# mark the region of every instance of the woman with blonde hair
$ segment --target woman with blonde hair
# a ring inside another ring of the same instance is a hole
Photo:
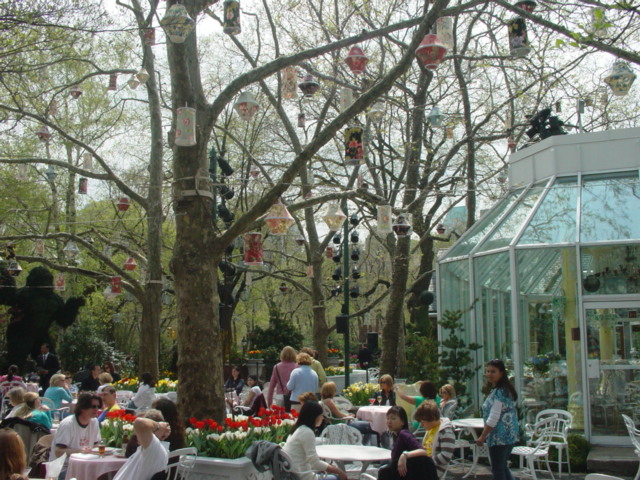
[[[454,419],[457,406],[456,392],[454,386],[450,384],[444,384],[440,389],[439,394],[441,399],[439,405],[440,412],[442,417]]]
[[[0,480],[28,480],[23,474],[26,467],[26,456],[24,444],[17,432],[11,429],[0,429]]]
[[[105,387],[109,385],[113,382],[113,378],[110,373],[106,372],[102,372],[98,377],[98,382],[99,380],[100,385],[97,390],[97,393],[101,393],[104,388]]]
[[[54,404],[54,409],[60,409],[62,401],[72,402],[72,396],[65,380],[65,374],[54,374],[50,380],[50,385],[45,392],[43,396],[51,400]]]
[[[14,417],[16,412],[19,408],[24,402],[24,395],[26,394],[26,390],[21,387],[13,387],[7,394],[9,401],[10,405],[14,408],[5,416],[5,419],[9,418]]]
[[[316,391],[318,384],[318,377],[314,370],[311,368],[312,358],[308,353],[299,353],[296,358],[298,367],[293,370],[287,383],[286,386],[290,392],[292,408],[299,410],[301,402],[297,401],[298,396],[310,391],[312,392]]]
[[[380,390],[373,393],[372,397],[370,397],[374,399],[373,405],[385,405],[396,406],[396,393],[394,390],[394,381],[392,376],[388,374],[384,374],[379,378]]]
[[[371,427],[369,422],[361,420],[356,420],[353,415],[346,413],[339,409],[333,399],[336,394],[337,388],[335,382],[327,382],[322,386],[321,393],[322,398],[321,402],[330,412],[333,418],[347,419],[348,425],[360,431],[363,435],[363,444],[377,446],[379,443],[379,438],[377,433]]]
[[[15,416],[31,422],[40,424],[49,429],[52,427],[52,419],[49,411],[40,410],[41,405],[42,406],[40,398],[37,393],[31,392],[24,393],[24,403],[18,407],[14,415]]]
[[[269,384],[269,390],[267,396],[267,402],[270,407],[274,402],[274,393],[282,399],[277,402],[280,406],[284,406],[290,412],[290,402],[289,404],[290,392],[286,386],[290,378],[292,372],[297,366],[296,360],[297,352],[292,346],[285,346],[280,353],[280,361],[273,369]]]

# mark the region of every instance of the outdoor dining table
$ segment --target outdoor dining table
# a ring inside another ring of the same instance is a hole
[[[484,427],[484,420],[481,418],[468,418],[464,419],[458,419],[451,421],[455,429],[464,429],[472,436],[473,442],[470,447],[473,452],[473,462],[471,468],[462,478],[466,478],[473,474],[477,465],[478,461],[480,457],[488,457],[488,447],[485,445],[479,447],[475,443],[478,437],[478,431],[481,431]]]
[[[97,454],[89,453],[75,453],[70,455],[67,472],[65,480],[69,480],[73,478],[80,480],[97,480],[101,475],[119,470],[127,460],[126,458],[113,455],[113,454],[101,456]]]
[[[382,435],[387,431],[386,415],[391,406],[364,406],[359,408],[356,415],[357,419],[367,421],[371,424],[371,428],[379,434]]]
[[[333,445],[316,445],[316,450],[319,457],[324,460],[335,461],[338,467],[345,471],[345,463],[357,461],[362,462],[362,468],[360,473],[365,473],[368,467],[372,462],[387,461],[391,459],[391,450],[386,449],[373,446],[355,445],[345,445],[335,444]]]

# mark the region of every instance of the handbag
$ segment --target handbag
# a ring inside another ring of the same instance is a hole
[[[286,412],[290,412],[291,410],[291,392],[285,393],[288,390],[283,386],[279,373],[277,366],[276,365],[275,369],[278,380],[280,387],[283,392],[283,396],[284,406]]]

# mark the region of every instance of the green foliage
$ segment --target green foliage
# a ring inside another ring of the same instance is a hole
[[[304,339],[298,328],[290,321],[283,318],[279,309],[275,303],[270,302],[270,321],[269,326],[265,329],[258,327],[255,328],[252,335],[252,348],[266,351],[275,349],[279,353],[281,349],[288,345],[298,349],[302,346]],[[267,359],[267,352],[263,358]]]
[[[407,359],[406,363],[405,374],[409,383],[427,379],[436,379],[440,377],[438,361],[438,344],[435,326],[435,322],[428,317],[428,308],[422,308],[420,312],[416,312],[416,323],[407,325],[406,345]]]
[[[592,445],[581,435],[575,434],[571,434],[568,436],[569,454],[572,471],[577,472],[586,472],[587,468],[587,458]],[[557,449],[552,449],[557,454]]]

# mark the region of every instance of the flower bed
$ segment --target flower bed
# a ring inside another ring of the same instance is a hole
[[[344,367],[329,366],[325,368],[325,372],[327,376],[345,375],[345,367]],[[353,368],[351,366],[348,372],[352,373],[353,372]]]
[[[133,422],[137,417],[131,414],[127,414],[125,410],[117,410],[112,412],[108,412],[104,421],[102,422],[100,431],[102,440],[103,440],[106,446],[115,447],[120,447],[123,442],[123,437],[125,433],[130,437],[133,433]]]
[[[173,380],[169,377],[160,379],[156,384],[155,389],[155,393],[160,393],[177,392],[178,380]],[[137,391],[139,385],[139,381],[138,377],[126,377],[112,384],[116,390],[122,390]]]

